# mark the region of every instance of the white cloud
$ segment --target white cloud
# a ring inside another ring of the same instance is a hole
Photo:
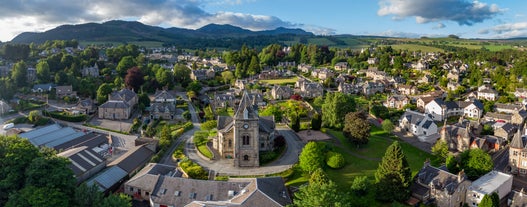
[[[446,25],[442,23],[438,23],[434,28],[435,29],[441,29],[446,27]]]
[[[482,34],[494,34],[492,38],[507,38],[522,37],[526,37],[527,35],[527,22],[518,22],[514,23],[509,23],[497,25],[491,28],[481,30],[477,33]]]
[[[377,12],[378,15],[383,16],[392,15],[393,19],[398,20],[410,17],[415,17],[417,23],[423,23],[443,21],[452,21],[456,22],[460,25],[472,25],[475,23],[483,22],[485,20],[490,19],[504,11],[494,4],[489,5],[478,1],[474,1],[470,2],[465,0],[380,0],[379,3],[380,8]]]

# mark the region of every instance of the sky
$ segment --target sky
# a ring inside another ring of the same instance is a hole
[[[500,38],[527,37],[527,1],[519,0],[482,0],[478,1],[456,0],[294,0],[2,0],[0,7],[0,41],[9,41],[22,32],[42,32],[64,24],[79,24],[91,22],[100,23],[111,20],[121,20],[138,21],[148,25],[196,29],[211,23],[222,24],[229,24],[256,31],[274,29],[278,27],[299,28],[321,35],[345,34],[360,35],[373,35],[416,38],[424,36],[431,37],[443,37],[452,34],[464,38]]]

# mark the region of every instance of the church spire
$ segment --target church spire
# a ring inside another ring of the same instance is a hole
[[[509,146],[512,148],[520,149],[524,147],[523,144],[522,136],[521,132],[522,130],[521,127],[513,137],[511,141],[511,145]]]
[[[253,107],[252,102],[246,90],[244,90],[240,103],[236,112],[234,116],[235,119],[257,119],[258,117],[257,113],[256,112]]]

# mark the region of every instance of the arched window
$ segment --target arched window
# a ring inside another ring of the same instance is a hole
[[[250,139],[249,135],[243,135],[242,138],[242,144],[245,145],[250,145]]]
[[[248,161],[249,160],[249,156],[248,155],[244,155],[243,157],[244,161]]]
[[[228,141],[228,147],[231,148],[232,148],[232,141],[230,138]]]

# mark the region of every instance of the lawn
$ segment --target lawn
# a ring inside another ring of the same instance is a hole
[[[444,50],[442,49],[430,46],[421,45],[415,44],[399,44],[395,45],[391,45],[391,47],[395,50],[402,50],[415,51],[419,50],[423,52],[443,52]]]
[[[208,158],[211,159],[213,158],[213,154],[211,152],[208,148],[207,145],[200,145],[198,146],[197,147],[198,151],[203,155]]]
[[[386,149],[391,143],[397,139],[396,137],[383,131],[377,127],[372,127],[370,139],[368,144],[358,147],[350,143],[349,143],[340,131],[328,130],[328,133],[338,138],[342,145],[330,144],[333,146],[333,150],[343,154],[346,158],[347,164],[343,169],[327,169],[326,171],[329,177],[343,188],[348,189],[352,182],[355,176],[367,176],[373,180],[378,164],[384,155]],[[407,143],[400,141],[401,146],[406,156],[413,175],[415,175],[422,166],[424,161],[431,155]]]
[[[260,80],[260,83],[266,83],[270,85],[290,84],[292,84],[297,83],[298,77],[295,76],[295,77],[283,79],[276,79]]]

